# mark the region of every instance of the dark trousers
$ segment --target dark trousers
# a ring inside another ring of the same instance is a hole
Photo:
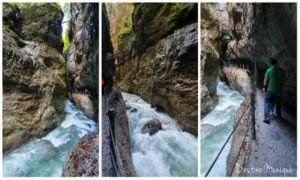
[[[270,115],[270,112],[273,111],[274,111],[274,107],[276,104],[276,113],[277,117],[281,118],[281,93],[270,92],[266,92],[265,96],[264,109],[264,115],[266,120]]]

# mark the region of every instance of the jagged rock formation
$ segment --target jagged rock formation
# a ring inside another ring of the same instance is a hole
[[[98,161],[99,155],[99,134],[98,130],[93,132],[89,133],[82,137],[79,141],[69,153],[68,152],[67,158],[64,163],[62,176],[67,177],[98,177],[99,175]]]
[[[118,87],[123,91],[136,94],[141,97],[159,110],[163,111],[175,118],[182,129],[191,133],[197,135],[197,117],[198,112],[197,99],[198,90],[197,81],[198,77],[197,64],[198,53],[197,4],[193,3],[135,3],[132,15],[132,30],[118,36],[118,42],[119,46],[118,50],[119,54],[117,72],[115,78]]]
[[[219,23],[222,35],[221,39],[222,43],[222,53],[221,57],[223,61],[231,61],[240,58],[245,58],[249,59],[253,57],[252,51],[253,53],[253,29],[254,24],[253,19],[254,21],[253,7],[251,3],[211,3]]]
[[[61,36],[61,22],[63,13],[56,3],[26,3],[22,5],[18,3],[3,3],[3,101],[3,151],[5,155],[33,138],[42,137],[59,124],[64,117],[64,110],[66,99],[66,68],[64,59],[61,54],[62,49]]]
[[[110,27],[106,9],[104,3],[102,6],[102,75],[104,83],[102,87],[103,90],[102,93],[103,104],[102,109],[102,176],[112,176],[116,175],[114,171],[117,171],[119,176],[136,176],[132,161],[131,154],[131,147],[130,138],[127,115],[126,114],[126,106],[123,100],[121,93],[116,89],[112,85],[112,80],[115,73],[115,67],[113,53],[113,48],[110,36]],[[115,136],[113,137],[110,132],[110,121],[107,112],[110,109],[115,109],[114,118]],[[116,159],[117,169],[114,169],[112,159],[115,155]],[[115,145],[112,150],[112,138],[114,139]]]
[[[99,3],[71,3],[70,9],[71,17],[69,36],[70,42],[70,48],[66,58],[67,60],[67,65],[68,77],[67,81],[68,87],[68,94],[69,98],[75,102],[76,107],[84,111],[87,116],[92,119],[98,121],[98,96],[99,84],[98,80],[99,74],[98,66],[99,48],[98,42],[99,34],[98,28],[99,18]],[[89,103],[82,103],[83,99],[89,99],[90,102],[92,102],[92,106],[87,107],[77,106],[80,104],[91,104]],[[80,93],[82,98],[73,98],[73,93]],[[86,109],[89,109],[89,112],[86,112]]]
[[[202,3],[201,6],[201,77],[201,117],[205,116],[213,107],[213,104],[216,100],[216,88],[219,81],[220,60],[221,52],[221,45],[220,41],[221,36],[220,27],[215,14],[214,13],[212,7],[210,3]]]

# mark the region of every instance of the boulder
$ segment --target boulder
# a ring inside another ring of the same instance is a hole
[[[151,119],[153,120],[148,121],[141,130],[142,133],[144,134],[149,133],[149,135],[152,135],[156,133],[160,130],[162,130],[162,125],[160,121],[156,119]]]
[[[244,96],[248,96],[250,95],[252,91],[251,80],[246,70],[238,68],[230,67],[225,67],[224,66],[223,71],[229,84],[230,88],[238,91]]]
[[[131,106],[126,104],[126,110],[132,109],[132,107]]]
[[[132,113],[139,111],[135,108],[134,108],[130,110],[130,112],[134,112]]]
[[[92,101],[88,95],[76,93],[73,93],[72,96],[72,100],[73,100],[75,105],[78,109],[82,110],[85,115],[90,119],[91,119],[95,120],[96,116],[96,110],[94,108]]]

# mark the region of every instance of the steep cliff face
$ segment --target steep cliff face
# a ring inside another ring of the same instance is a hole
[[[134,7],[133,4],[134,3],[106,3],[106,6],[108,14],[110,26],[110,34],[113,47],[115,51],[118,51],[118,35],[123,33],[127,31],[129,29],[131,29],[132,23],[131,15]]]
[[[197,135],[197,113],[198,109],[197,102],[198,88],[197,83],[198,75],[197,66],[198,47],[197,8],[197,4],[191,3],[135,3],[132,17],[133,23],[131,32],[118,37],[119,51],[128,53],[119,53],[117,72],[115,78],[120,89],[126,92],[137,94],[156,108],[167,113],[176,119],[178,123],[184,130]]]
[[[296,110],[296,45],[296,3],[212,3],[213,10],[218,20],[222,36],[220,40],[222,49],[220,57],[221,61],[221,64],[245,64],[253,67],[256,62],[256,78],[258,87],[262,87],[263,80],[265,72],[269,65],[269,58],[276,58],[281,66],[287,74],[287,79],[283,85],[282,98],[282,112],[283,118],[293,124],[295,124]]]
[[[201,116],[205,115],[210,111],[213,106],[214,101],[216,101],[216,89],[219,79],[220,62],[221,50],[221,45],[220,40],[221,36],[220,27],[211,5],[210,3],[202,3],[201,6],[201,77]]]
[[[67,65],[68,77],[67,82],[68,86],[69,98],[75,102],[76,107],[84,111],[87,116],[88,117],[97,121],[98,121],[98,91],[99,87],[98,76],[99,71],[98,68],[99,46],[98,43],[99,33],[98,29],[99,17],[99,3],[72,3],[70,9],[71,17],[72,17],[70,25],[69,37],[70,41],[70,47],[69,52],[67,56]]]
[[[103,102],[102,109],[102,176],[106,177],[109,176],[116,176],[115,171],[119,172],[118,175],[128,177],[132,176],[136,176],[132,161],[131,152],[131,147],[129,130],[127,117],[126,112],[125,104],[121,94],[117,89],[113,87],[112,79],[115,74],[115,66],[114,61],[113,48],[110,36],[110,25],[106,9],[104,3],[102,6],[102,77],[104,81],[104,85],[102,87],[102,98]],[[109,109],[115,109],[114,118],[114,124],[110,124],[112,123],[107,113]],[[115,127],[115,133],[114,138],[112,135],[110,132],[110,126]],[[116,158],[116,163],[117,169],[115,169],[112,160],[113,156]],[[116,146],[112,147],[112,137],[114,140]]]
[[[61,54],[61,50],[62,44],[60,40],[61,30],[60,26],[62,18],[62,12],[56,3],[26,3],[26,5],[21,5],[13,3],[4,3],[3,6],[3,100],[3,152],[7,153],[18,147],[32,138],[43,136],[60,123],[64,116],[64,109],[66,98],[66,85],[65,81],[66,75],[66,68],[64,59]]]

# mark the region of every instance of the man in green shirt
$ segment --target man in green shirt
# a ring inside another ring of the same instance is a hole
[[[285,79],[285,74],[283,69],[279,67],[276,59],[271,59],[270,64],[271,62],[271,67],[266,70],[264,81],[264,86],[263,91],[267,92],[266,93],[265,95],[264,110],[264,118],[265,116],[264,122],[266,123],[270,123],[270,112],[273,111],[275,104],[276,106],[276,113],[278,118],[281,118],[281,91],[282,85]]]

